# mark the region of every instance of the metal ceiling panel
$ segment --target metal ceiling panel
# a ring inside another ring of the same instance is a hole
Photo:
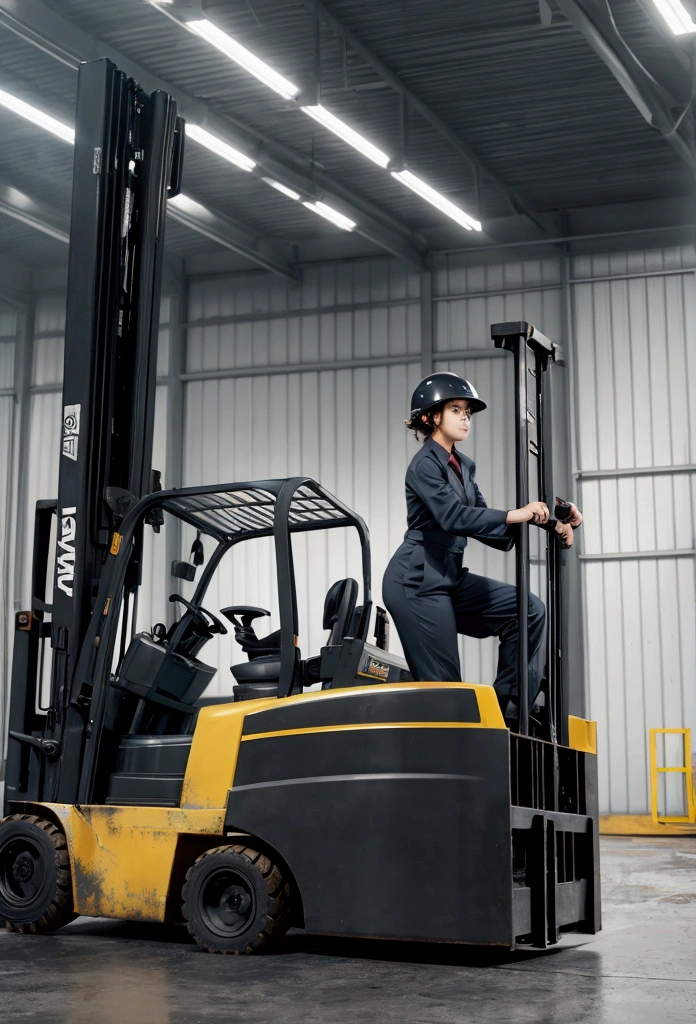
[[[558,14],[548,26],[542,25],[538,0],[499,0],[493,5],[474,0],[368,0],[325,0],[325,6],[356,35],[530,207],[546,212],[686,196],[693,190],[689,172],[659,133],[646,122],[581,35]],[[182,90],[202,99],[215,114],[255,132],[317,169],[414,231],[471,245],[474,238],[301,112],[295,103],[281,99],[205,42],[142,0],[44,0],[46,7]],[[189,143],[184,188],[198,200],[264,236],[297,243],[343,234],[264,184]],[[311,91],[314,55],[312,0],[207,0],[205,14],[298,85]],[[321,30],[321,97],[326,106],[397,159],[402,151],[399,96],[325,26]],[[430,124],[414,112],[409,113],[406,154],[411,170],[485,222],[512,214],[509,196],[482,173],[477,177],[468,161]],[[72,156],[58,143],[0,110],[0,178],[20,178],[27,191],[68,213]],[[76,72],[5,29],[0,32],[0,88],[13,82],[58,116],[73,108]],[[618,29],[646,67],[674,96],[676,113],[691,94],[678,49],[633,0],[611,0]],[[178,237],[182,256],[199,246],[185,229],[171,236],[172,252]]]
[[[19,222],[0,212],[0,255],[7,257],[17,264],[30,268],[52,267],[67,264],[68,245]]]
[[[0,26],[0,87],[28,102],[40,107],[46,112],[68,124],[73,124],[76,97],[77,77],[74,70],[53,58],[50,54],[34,46],[15,33]]]

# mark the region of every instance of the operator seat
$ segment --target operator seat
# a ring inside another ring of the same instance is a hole
[[[276,631],[263,638],[257,638],[253,623],[255,619],[262,616],[270,616],[270,611],[254,606],[231,606],[221,609],[221,613],[232,622],[236,641],[250,660],[230,667],[237,684],[234,688],[234,700],[253,699],[276,696],[280,672],[280,630]]]
[[[234,688],[234,700],[240,700],[276,696],[280,673],[280,631],[276,631],[263,638],[257,638],[252,623],[255,618],[271,614],[267,610],[248,606],[233,606],[220,610],[235,626],[235,638],[250,660],[230,667],[237,684]],[[340,644],[354,621],[358,591],[358,584],[353,578],[349,578],[335,582],[327,593],[324,606],[323,627],[331,631],[327,643],[331,645]],[[306,661],[303,684],[307,686],[320,681],[320,670],[321,656]]]

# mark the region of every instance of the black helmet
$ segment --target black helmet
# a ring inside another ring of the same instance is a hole
[[[460,398],[466,400],[472,413],[486,409],[486,403],[479,398],[475,389],[468,381],[451,372],[436,372],[423,379],[416,388],[413,394],[411,402],[411,419],[441,403]]]

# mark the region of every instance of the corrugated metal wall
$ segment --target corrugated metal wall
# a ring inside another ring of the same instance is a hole
[[[692,556],[594,561],[596,556],[693,549],[693,476],[683,472],[599,480],[588,475],[596,471],[693,462],[693,369],[694,349],[688,350],[687,318],[693,315],[694,253],[687,249],[576,259],[565,266],[554,258],[469,268],[452,256],[439,266],[433,278],[433,367],[467,375],[490,403],[490,411],[475,421],[471,445],[482,490],[493,507],[509,507],[515,502],[511,412],[512,361],[490,348],[489,324],[524,317],[564,344],[575,374],[572,405],[576,407],[573,450],[587,522],[573,559],[581,552],[584,593],[586,707],[600,721],[602,808],[618,812],[647,810],[647,729],[652,725],[694,725],[696,654],[694,647],[694,564]],[[400,541],[404,521],[403,472],[415,447],[401,427],[411,387],[421,377],[419,279],[387,261],[366,262],[310,269],[302,288],[264,279],[194,282],[191,287],[188,330],[184,478],[186,483],[302,472],[316,476],[365,516],[373,536],[375,599],[386,561]],[[313,653],[322,642],[321,604],[327,585],[349,571],[346,554],[332,546],[297,558],[298,585],[303,598],[304,644]],[[265,604],[274,586],[269,553],[243,558],[224,578],[219,603],[247,600]],[[496,641],[467,640],[462,643],[463,677],[491,681],[495,673]],[[468,558],[471,570],[513,581],[513,558],[472,543]],[[230,644],[221,650],[217,692],[228,691]],[[372,365],[345,365],[362,358]],[[656,406],[666,413],[654,423]]]
[[[412,389],[421,377],[420,278],[392,261],[372,260],[309,269],[300,288],[270,279],[192,282],[189,299],[184,480],[186,484],[304,474],[315,477],[363,516],[372,533],[374,599],[380,603],[382,574],[405,529],[404,472],[417,444],[403,427]],[[556,261],[538,261],[465,269],[452,258],[434,275],[434,367],[466,374],[490,403],[490,412],[476,419],[471,449],[483,490],[491,506],[510,507],[514,500],[514,463],[510,447],[513,430],[510,406],[511,358],[494,350],[489,337],[491,322],[527,316],[556,335],[560,329],[559,268]],[[329,585],[346,574],[357,575],[356,550],[351,568],[340,536],[329,534],[327,541],[300,540],[296,560],[303,651],[317,654],[325,635],[321,627],[323,600]],[[267,595],[275,592],[267,551],[259,563],[240,554],[238,575],[221,574],[220,603],[275,603]],[[468,640],[462,644],[465,679],[493,681],[497,657],[496,640]],[[472,543],[470,564],[475,572],[514,580],[513,558]],[[215,692],[229,692],[232,681],[227,668],[233,644],[221,639]],[[401,650],[395,633],[391,648]]]
[[[307,475],[315,478],[364,517],[371,528],[373,547],[373,586],[376,600],[381,600],[380,582],[390,554],[398,545],[405,529],[404,471],[413,443],[402,424],[407,398],[420,376],[419,276],[401,269],[394,261],[381,260],[307,269],[301,288],[270,279],[231,282],[193,282],[189,297],[189,323],[186,363],[184,484]],[[325,636],[322,626],[324,596],[331,583],[348,575],[359,577],[358,545],[339,532],[297,539],[295,550],[302,651],[307,655],[318,653]],[[276,629],[275,584],[268,546],[259,542],[259,555],[240,551],[227,571],[221,573],[219,604],[252,603],[271,608],[275,614],[270,628]],[[246,660],[228,638],[220,643],[219,672],[212,685],[216,692],[231,692],[230,657]]]
[[[471,447],[483,493],[494,508],[514,505],[511,410],[512,360],[490,347],[489,328],[493,321],[528,319],[566,347],[573,385],[567,417],[572,423],[573,468],[578,470],[577,492],[587,520],[571,559],[582,566],[586,712],[600,721],[601,807],[616,812],[648,810],[647,729],[651,726],[696,726],[696,660],[694,618],[694,494],[696,353],[690,331],[696,309],[693,249],[683,248],[568,260],[535,260],[467,268],[456,256],[442,257],[433,275],[432,366],[465,374],[489,403],[489,411],[475,419]],[[184,485],[303,474],[314,476],[366,518],[373,540],[373,597],[380,602],[380,577],[406,526],[402,478],[416,445],[403,426],[410,394],[430,356],[421,352],[421,328],[430,313],[421,302],[421,278],[388,259],[307,267],[301,287],[263,275],[192,280],[189,285],[181,382],[174,371],[166,385],[170,353],[169,304],[163,304],[154,466],[166,470],[176,446],[166,445],[167,401],[174,401],[168,422],[183,441],[181,478]],[[30,511],[34,499],[56,493],[63,297],[43,294],[37,298],[28,441],[22,476],[23,568],[14,596],[27,600]],[[357,545],[336,534],[299,540],[296,555],[303,653],[317,653],[325,636],[320,623],[328,585],[345,575],[359,575]],[[269,544],[261,542],[230,557],[208,602],[212,609],[234,603],[265,604],[276,616],[275,579]],[[166,542],[154,537],[147,541],[155,585],[141,597],[138,619],[142,626],[166,618],[169,588]],[[491,682],[495,673],[496,641],[466,640],[462,646],[464,678]],[[513,581],[514,558],[472,543],[467,560],[473,571]],[[210,692],[230,692],[229,663],[243,658],[228,638],[205,656],[221,667]],[[9,381],[13,325],[0,308],[0,370]],[[0,385],[0,417],[11,418],[11,398]],[[178,388],[183,388],[183,423],[177,423]],[[0,474],[0,510],[8,489]],[[182,553],[187,553],[192,537],[183,536]]]
[[[587,710],[600,724],[600,743],[608,748],[601,775],[601,806],[608,811],[645,813],[649,796],[647,732],[650,727],[690,727],[696,731],[696,638],[694,568],[696,513],[694,465],[696,456],[696,348],[692,334],[696,307],[695,255],[692,246],[573,260],[574,329],[577,339],[577,405],[579,490],[587,519],[583,539],[585,611]],[[678,813],[682,803],[681,780],[672,779],[667,795],[670,808]]]

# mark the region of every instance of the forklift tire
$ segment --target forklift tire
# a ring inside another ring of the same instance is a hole
[[[69,855],[65,836],[55,824],[33,815],[14,814],[0,822],[0,921],[9,931],[30,934],[34,934],[58,929],[78,917],[73,911],[73,898]]]
[[[198,858],[189,870],[182,890],[183,914],[189,931],[200,949],[206,952],[225,954],[250,954],[264,951],[289,928],[291,917],[291,892],[289,883],[266,855],[245,846],[222,846],[206,852]]]

